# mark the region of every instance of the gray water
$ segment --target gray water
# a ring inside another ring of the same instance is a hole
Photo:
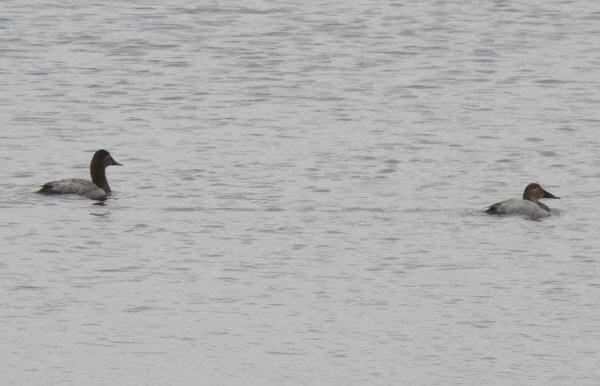
[[[12,0],[0,4],[0,150],[0,385],[390,384],[540,384],[597,384],[600,377],[599,140],[600,4],[595,2],[539,1],[311,1],[186,2],[182,1],[73,1],[55,2]],[[62,178],[87,178],[90,156],[103,147],[125,166],[107,169],[113,195],[103,206],[80,197],[47,197],[33,193],[44,182]],[[481,211],[496,201],[519,196],[529,182],[537,182],[562,200],[546,200],[556,214],[541,221],[488,216]]]

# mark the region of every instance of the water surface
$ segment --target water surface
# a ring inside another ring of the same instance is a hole
[[[541,384],[595,384],[600,376],[599,216],[595,210],[600,193],[598,55],[600,5],[577,2],[468,1],[451,4],[436,1],[390,2],[267,1],[190,3],[176,1],[72,2],[5,1],[0,10],[0,100],[0,289],[1,384]],[[75,197],[45,197],[33,193],[42,183],[59,178],[87,177],[91,155],[104,147],[124,166],[107,169],[114,196],[103,205]],[[558,213],[542,221],[487,216],[481,211],[498,200],[520,196],[527,183],[537,182],[563,199],[548,202]]]

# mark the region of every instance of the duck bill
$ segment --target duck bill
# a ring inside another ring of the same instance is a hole
[[[124,166],[120,163],[119,163],[111,157],[111,165],[113,165]]]
[[[552,194],[544,190],[544,194],[543,198],[560,199],[560,197],[555,196]]]

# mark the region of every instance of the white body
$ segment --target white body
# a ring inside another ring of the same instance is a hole
[[[492,205],[495,209],[497,214],[508,214],[523,215],[535,219],[548,216],[550,215],[549,211],[545,210],[537,204],[531,201],[522,199],[509,199]]]
[[[79,179],[65,179],[61,180],[50,182],[45,185],[52,189],[46,192],[48,193],[63,194],[76,194],[87,197],[94,200],[103,200],[107,198],[108,194],[102,189],[89,180]]]

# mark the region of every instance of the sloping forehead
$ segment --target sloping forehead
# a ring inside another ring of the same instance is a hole
[[[526,190],[535,189],[539,189],[542,187],[537,183],[531,183],[524,189]]]
[[[96,157],[104,157],[108,155],[110,155],[109,152],[103,149],[101,149],[97,151],[96,152],[94,155]]]

